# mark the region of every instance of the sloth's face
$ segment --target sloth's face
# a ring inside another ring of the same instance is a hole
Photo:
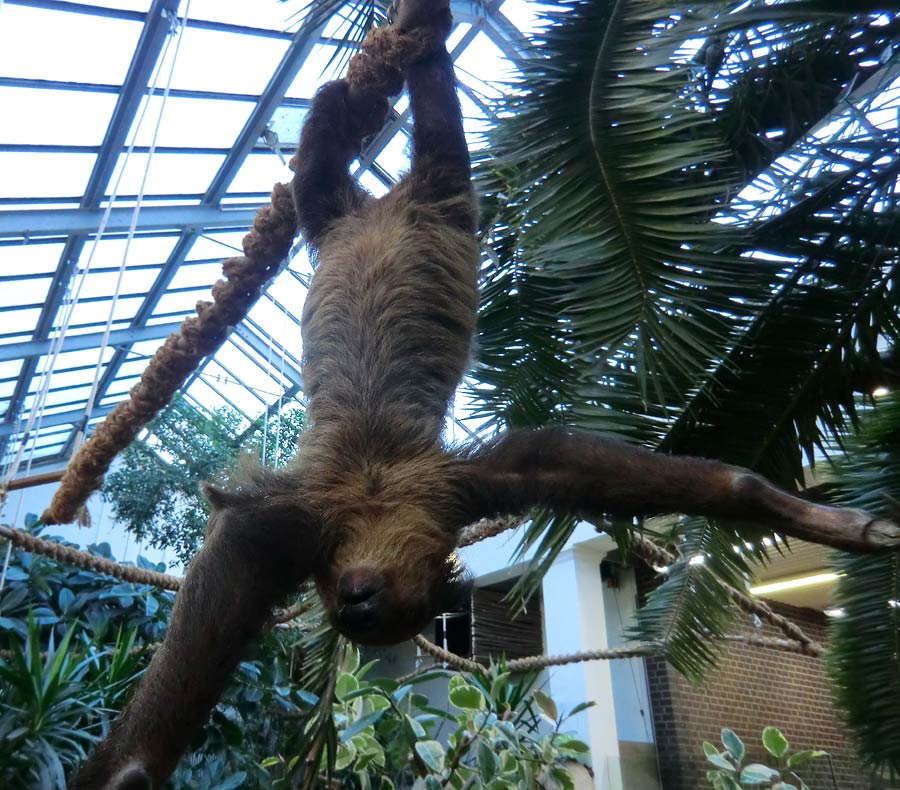
[[[377,519],[366,519],[343,527],[327,571],[318,574],[316,582],[332,623],[336,629],[355,642],[373,645],[394,644],[413,637],[440,613],[457,610],[468,602],[471,586],[453,551],[456,534],[440,527],[420,508],[406,506],[386,513]]]

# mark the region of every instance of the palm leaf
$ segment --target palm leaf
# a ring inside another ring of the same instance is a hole
[[[861,755],[869,765],[895,777],[900,776],[900,694],[900,554],[858,556],[841,553],[834,558],[835,568],[841,575],[834,598],[843,615],[832,621],[828,667],[838,704],[856,738]],[[836,480],[839,486],[835,499],[842,504],[897,517],[897,500],[900,495],[900,397],[895,393],[879,401],[878,408],[865,414],[860,436],[847,441],[852,452],[837,468]]]
[[[662,583],[650,592],[644,605],[638,610],[635,624],[628,634],[633,639],[663,644],[666,659],[679,671],[695,682],[701,682],[707,669],[715,663],[721,651],[722,639],[730,631],[740,612],[729,593],[728,587],[743,589],[748,569],[748,557],[734,550],[734,532],[704,519],[691,518],[679,521],[673,536],[677,541],[679,556],[676,562],[665,569]]]

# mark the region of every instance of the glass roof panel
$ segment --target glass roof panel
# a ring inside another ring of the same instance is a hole
[[[286,93],[286,97],[293,98],[311,98],[317,89],[325,82],[341,76],[342,62],[340,58],[334,58],[337,47],[330,44],[315,44]]]
[[[81,386],[70,387],[59,389],[52,389],[48,391],[44,404],[46,407],[75,402],[86,402],[91,390],[91,382],[89,381]],[[25,414],[33,408],[35,399],[35,392],[33,391],[24,399],[23,412]]]
[[[490,97],[498,97],[502,95],[498,82],[507,79],[513,75],[510,64],[501,51],[484,32],[480,32],[473,41],[457,58],[455,62],[458,79],[470,87],[478,94]],[[487,77],[489,81],[482,78]]]
[[[122,84],[142,29],[142,22],[63,11],[7,4],[2,8],[3,19],[0,25],[0,73],[7,77],[21,77],[38,79],[113,84]]]
[[[46,300],[51,280],[50,275],[37,279],[29,279],[6,281],[0,287],[0,309],[26,304],[39,304]]]
[[[517,29],[525,33],[537,31],[546,24],[538,15],[543,11],[548,10],[548,5],[534,0],[505,0],[498,10],[514,24]]]
[[[216,390],[235,407],[248,415],[257,415],[264,404],[271,400],[271,396],[265,396],[256,393],[243,384],[235,375],[240,375],[245,371],[230,373],[213,359],[206,365],[199,378],[208,385]],[[247,363],[247,369],[251,369],[251,365]]]
[[[206,409],[213,411],[226,406],[233,408],[225,399],[222,395],[217,392],[204,378],[197,378],[191,385],[190,390],[191,396]],[[253,408],[258,409],[258,404]]]
[[[148,11],[151,5],[152,0],[91,0],[91,5],[108,8],[142,12]]]
[[[195,241],[186,256],[186,261],[209,260],[220,260],[237,255],[243,254],[241,244],[247,231],[228,231],[224,232],[212,232],[204,234]]]
[[[228,188],[228,192],[251,192],[269,194],[275,182],[290,182],[293,175],[286,163],[292,155],[292,151],[287,150],[283,152],[284,162],[274,153],[251,153],[245,160]]]
[[[177,313],[186,316],[195,312],[195,306],[198,300],[209,300],[210,295],[208,286],[204,288],[182,292],[167,293],[162,296],[154,310],[154,315]]]
[[[104,238],[95,244],[87,243],[79,259],[80,268],[84,269],[90,257],[92,273],[101,268],[120,268],[127,247],[128,252],[127,265],[134,266],[149,264],[162,264],[167,260],[179,236],[135,236],[129,244],[125,238],[113,239]]]
[[[40,152],[0,152],[0,197],[24,198],[44,195],[51,184],[54,192],[61,196],[79,196],[83,194],[96,158],[96,154],[82,153]]]
[[[0,87],[0,107],[4,108],[0,116],[0,142],[8,144],[44,145],[48,144],[83,145],[101,145],[117,98],[116,94],[70,90],[33,89],[20,87]]]
[[[145,194],[188,194],[203,193],[225,158],[223,154],[177,153],[165,153],[155,152],[147,176]],[[132,152],[118,187],[118,193],[133,195],[139,192],[149,156],[143,153]],[[116,185],[120,172],[125,164],[126,154],[122,153],[119,158],[107,189],[112,190]]]
[[[89,367],[91,371],[90,375],[93,376],[93,369],[97,363],[99,355],[99,342],[98,347],[73,351],[64,351],[58,354],[56,359],[55,368],[58,372],[69,369]],[[112,356],[115,350],[108,346],[107,347],[103,356],[104,362],[107,362]],[[47,357],[43,357],[40,364],[46,364]],[[43,368],[39,365],[39,370]]]
[[[190,15],[192,19],[212,20],[237,25],[283,31],[288,29],[296,20],[296,12],[298,7],[297,3],[259,2],[249,3],[245,0],[191,0]]]
[[[270,337],[274,338],[287,348],[293,350],[293,346],[299,346],[299,326],[269,299],[264,296],[252,308],[247,316],[260,328],[260,333],[266,335],[263,344],[268,347]],[[280,351],[276,346],[271,353],[271,359],[275,360],[280,358]],[[293,340],[296,335],[296,342]]]
[[[147,365],[147,359],[140,358],[130,358],[120,366],[116,377],[116,381],[138,377],[142,374]]]
[[[222,277],[222,268],[220,259],[214,262],[202,263],[191,265],[181,265],[170,283],[170,288],[184,288],[189,287],[210,289],[215,282]]]
[[[376,197],[382,196],[388,192],[388,187],[367,168],[358,178],[359,183],[370,193]]]
[[[22,360],[9,360],[0,362],[0,380],[14,379],[18,376],[22,366]]]
[[[287,49],[289,42],[284,40],[197,28],[191,28],[189,21],[178,53],[171,85],[174,89],[214,91],[231,93],[260,94],[266,86],[272,73]],[[162,74],[168,75],[175,48],[170,46],[162,65]]]
[[[271,365],[262,359],[265,369],[255,364],[231,341],[225,343],[216,355],[216,360],[231,372],[231,377],[239,376],[241,383],[248,388],[255,391],[257,396],[268,402],[278,395],[290,383],[279,384],[281,378],[278,372],[279,368],[277,361],[277,349],[273,349]],[[204,371],[213,375],[216,371],[208,369]],[[268,375],[266,371],[271,371],[272,375]]]
[[[67,335],[80,335],[100,332],[105,330],[106,320],[93,320],[100,317],[96,315],[89,321],[84,321],[80,323],[76,323],[72,322],[67,329]],[[114,320],[111,326],[112,330],[128,328],[131,324],[131,317],[122,319]],[[59,325],[59,316],[55,322]]]
[[[376,158],[376,163],[394,179],[398,180],[403,172],[407,171],[410,166],[409,148],[410,138],[402,128],[393,136]]]
[[[119,276],[118,272],[111,272],[95,273],[91,272],[80,279],[76,287],[80,288],[79,298],[107,297],[115,292]],[[126,271],[123,275],[120,287],[120,296],[143,296],[154,283],[160,269],[142,269],[135,271]]]
[[[307,293],[307,288],[290,272],[284,271],[275,280],[267,293],[276,300],[295,316],[299,319]]]
[[[18,332],[24,327],[36,327],[41,311],[40,307],[29,307],[24,309],[6,310],[0,312],[0,335],[11,334]]]
[[[79,369],[71,371],[64,371],[54,370],[50,377],[50,391],[54,392],[61,389],[65,389],[74,388],[85,383],[91,384],[93,377],[93,372],[86,375],[86,371]],[[32,393],[37,391],[40,385],[39,377],[35,377],[32,381],[28,391]]]
[[[118,378],[113,381],[100,403],[104,405],[117,402],[139,381],[140,375],[137,376]]]
[[[163,340],[146,340],[144,341],[136,342],[131,347],[131,354],[128,356],[138,356],[143,357],[148,360],[152,357],[163,342]]]
[[[151,146],[155,134],[157,146],[195,147],[200,148],[226,148],[231,146],[248,118],[255,105],[252,101],[168,96],[164,109],[162,95],[145,97],[137,114],[132,132],[136,146]],[[147,112],[139,128],[135,127],[149,101]],[[160,109],[163,109],[162,119],[159,123],[159,131],[156,130]]]
[[[45,445],[51,442],[57,442],[64,441],[71,429],[71,425],[54,425],[54,426],[41,427],[38,442]]]
[[[142,296],[122,296],[117,300],[114,309],[112,298],[96,301],[82,300],[72,308],[71,323],[75,325],[107,320],[112,310],[113,320],[129,321],[133,318],[143,301]]]

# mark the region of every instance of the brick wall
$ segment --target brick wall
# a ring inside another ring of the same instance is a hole
[[[729,646],[717,669],[709,674],[702,686],[693,686],[659,658],[649,659],[647,665],[662,790],[693,790],[710,787],[704,776],[709,766],[702,754],[702,741],[719,744],[720,729],[725,725],[736,731],[746,744],[751,758],[765,763],[764,751],[759,740],[763,727],[770,725],[779,727],[789,740],[792,748],[819,748],[832,754],[838,790],[868,790],[875,787],[859,768],[838,724],[820,659],[738,643]],[[798,623],[808,635],[821,642],[825,642],[825,616],[820,612],[772,603],[773,608]],[[813,790],[830,790],[836,787],[825,762],[816,769],[803,769],[801,775]],[[769,628],[759,630],[748,622],[746,633],[782,636]]]

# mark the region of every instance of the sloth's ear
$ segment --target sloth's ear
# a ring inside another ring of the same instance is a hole
[[[204,480],[200,485],[204,495],[215,509],[223,509],[234,506],[241,503],[244,499],[239,493],[229,491]]]

